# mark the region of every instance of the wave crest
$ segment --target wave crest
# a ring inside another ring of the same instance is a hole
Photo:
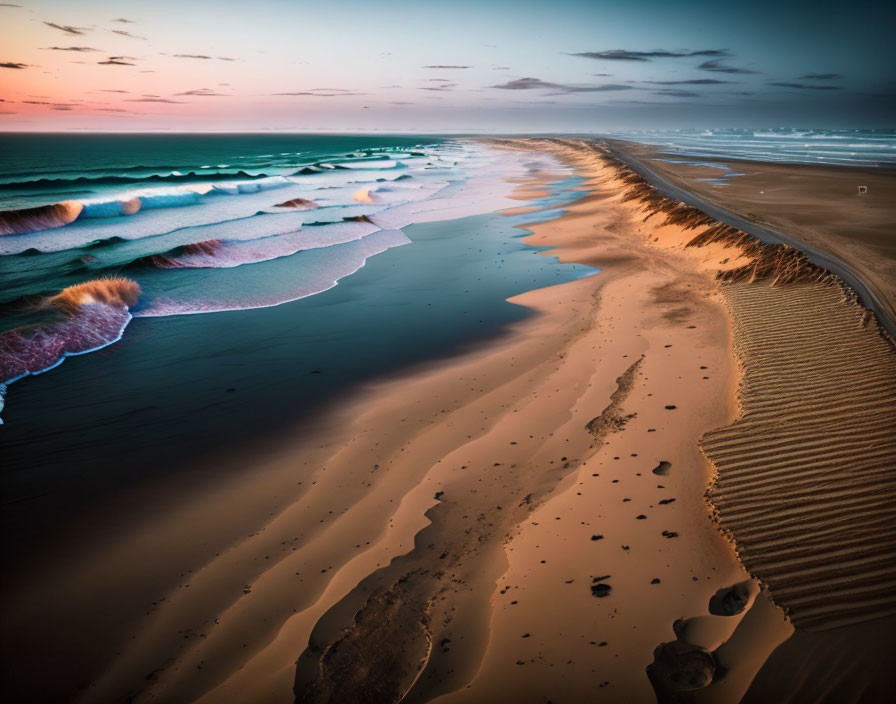
[[[320,207],[315,201],[302,198],[296,198],[277,204],[273,207],[284,208],[293,208],[299,210],[305,210],[316,209]]]
[[[187,265],[182,262],[182,257],[198,256],[207,257],[214,257],[215,253],[223,246],[222,240],[212,239],[205,241],[182,245],[162,254],[153,255],[136,261],[143,263],[147,263],[154,267],[164,269],[183,268]]]
[[[58,294],[46,300],[46,306],[66,311],[73,314],[82,306],[94,304],[102,304],[107,306],[128,308],[134,306],[137,302],[141,292],[139,284],[132,280],[124,277],[106,277],[84,282],[65,288]]]
[[[29,208],[0,211],[0,235],[22,234],[66,225],[77,219],[83,208],[81,201],[67,200],[52,204]]]
[[[48,322],[25,326],[0,333],[0,384],[9,383],[29,375],[42,373],[58,365],[68,356],[83,354],[105,347],[119,340],[131,318],[129,307],[136,303],[141,290],[135,282],[121,277],[90,280],[70,287],[45,301],[44,306],[61,312],[65,317]]]

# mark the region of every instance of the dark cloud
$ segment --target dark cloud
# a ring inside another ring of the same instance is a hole
[[[153,97],[142,97],[144,98],[126,99],[126,102],[135,102],[158,103],[180,104],[184,104],[188,101],[180,101],[172,100],[167,98]]]
[[[517,90],[550,89],[563,93],[604,92],[626,90],[632,89],[634,86],[620,84],[576,85],[541,81],[541,79],[530,77],[512,80],[502,84],[490,87],[506,90]]]
[[[276,96],[292,96],[331,97],[341,97],[354,96],[369,95],[369,94],[346,89],[332,88],[316,88],[305,91],[285,92],[272,94]]]
[[[135,35],[125,30],[121,30],[113,29],[112,32],[125,37],[133,38],[141,40],[147,40],[146,37]]]
[[[692,79],[688,80],[651,81],[643,81],[643,83],[654,85],[714,85],[735,83],[735,81],[731,81],[715,79]]]
[[[0,3],[0,6],[5,7],[17,8],[21,8],[22,6],[17,4],[7,3]]]
[[[573,53],[569,55],[594,59],[644,62],[660,58],[672,58],[706,56],[711,57],[724,57],[729,56],[729,51],[724,49],[718,50],[674,51],[661,50],[647,51],[632,51],[619,49],[594,52],[581,52]]]
[[[131,92],[129,91],[119,89],[100,89],[100,92],[113,93],[119,93],[126,94]]]
[[[112,22],[129,24],[133,24],[135,22],[133,21],[128,19],[122,18],[119,18],[111,20]]]
[[[89,47],[81,47],[77,46],[63,47],[53,46],[51,47],[44,47],[45,50],[65,51],[78,52],[96,52],[101,50]]]
[[[512,80],[502,84],[490,87],[508,90],[525,90],[543,88],[558,88],[560,84],[551,83],[545,82],[539,79],[531,77],[527,77],[519,79]]]
[[[810,73],[797,77],[801,80],[820,80],[824,81],[831,80],[837,80],[845,78],[844,75],[833,73]]]
[[[438,86],[428,86],[420,87],[419,90],[436,91],[450,91],[454,89],[458,84],[448,82],[450,83],[444,83]]]
[[[126,60],[134,57],[110,57],[105,61],[96,62],[100,65],[114,65],[133,66],[137,65],[129,61]]]
[[[686,90],[672,89],[667,89],[665,90],[660,90],[654,91],[655,94],[666,95],[674,97],[698,97],[701,95],[696,92]]]
[[[405,101],[393,101],[388,104],[395,105],[412,105],[416,103]]]
[[[467,69],[471,66],[464,65],[428,65],[421,67],[427,69]]]
[[[44,24],[48,26],[59,30],[71,35],[82,35],[87,31],[87,28],[74,27],[74,26],[61,25],[51,22],[43,21],[43,25]]]
[[[633,89],[635,86],[620,84],[602,84],[598,85],[575,85],[561,86],[567,92],[602,92],[628,90]]]
[[[17,69],[24,69],[30,65],[22,63],[14,62],[0,62],[0,68]]]
[[[722,64],[720,60],[711,60],[700,64],[697,68],[702,70],[735,74],[754,74],[758,72],[751,70],[745,68],[726,66]]]
[[[791,82],[769,82],[768,85],[787,88],[813,90],[840,90],[841,86],[823,85],[813,85]]]
[[[181,58],[203,60],[211,60],[215,59],[227,61],[234,61],[237,59],[226,57],[214,57],[209,55],[189,54],[174,54],[170,56],[177,58]]]
[[[614,100],[609,102],[615,105],[638,105],[659,106],[666,108],[671,105],[681,105],[694,104],[683,101],[656,101],[636,100],[632,99],[630,100]]]
[[[226,97],[230,95],[216,92],[210,89],[202,88],[174,94],[178,96],[196,96],[219,97]]]
[[[50,106],[51,109],[58,110],[69,110],[76,106],[69,103],[61,103],[49,101],[31,100],[27,100],[25,101],[20,101],[24,104],[41,105]]]

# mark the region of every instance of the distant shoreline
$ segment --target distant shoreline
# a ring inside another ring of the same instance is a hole
[[[874,312],[879,322],[892,339],[896,336],[896,287],[889,291],[870,279],[862,261],[857,258],[848,259],[841,253],[836,253],[822,240],[811,243],[771,225],[758,222],[742,214],[745,207],[742,202],[730,198],[727,204],[724,190],[711,194],[716,197],[710,200],[706,191],[700,192],[694,188],[695,183],[680,176],[672,164],[664,164],[662,171],[651,158],[659,148],[639,143],[608,139],[598,141],[606,146],[613,155],[642,177],[652,186],[665,195],[698,208],[719,221],[748,233],[765,242],[787,244],[805,253],[810,260],[834,273],[855,291],[863,305]],[[817,169],[835,169],[847,176],[870,169],[826,164],[813,165],[783,165],[792,171],[797,170],[809,173]],[[736,158],[699,157],[708,161],[733,162],[769,167],[768,163]],[[888,167],[874,167],[881,176],[888,176],[896,185],[896,170]]]

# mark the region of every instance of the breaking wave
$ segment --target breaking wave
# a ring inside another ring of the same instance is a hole
[[[29,375],[39,374],[55,367],[67,357],[87,353],[109,345],[119,340],[132,317],[128,309],[136,304],[140,295],[140,287],[134,281],[120,277],[111,277],[84,282],[64,289],[57,295],[47,298],[38,306],[51,316],[48,321],[0,332],[0,384],[8,384]]]
[[[320,156],[316,162],[269,170],[281,174],[260,176],[246,169],[224,175],[207,169],[200,179],[193,172],[133,177],[92,172],[57,178],[58,173],[25,173],[18,185],[0,182],[0,191],[20,189],[6,203],[19,208],[0,212],[0,241],[0,302],[17,317],[0,332],[0,385],[53,368],[68,356],[83,354],[115,343],[133,317],[154,317],[270,307],[323,292],[365,266],[370,257],[411,242],[400,229],[408,225],[481,214],[514,204],[504,199],[513,187],[504,177],[530,172],[533,165],[514,156],[470,145],[429,154],[368,152]],[[76,194],[51,188],[75,183],[97,186]],[[23,208],[40,198],[60,199],[59,203]],[[126,271],[128,277],[97,278]],[[236,156],[227,163],[247,164]],[[34,184],[50,187],[38,194]],[[38,320],[37,324],[21,325],[23,320]],[[45,297],[48,288],[59,292]]]
[[[267,276],[264,285],[259,285],[258,277],[247,267],[226,276],[218,285],[208,279],[196,287],[185,279],[176,298],[152,290],[153,283],[147,279],[148,292],[146,303],[142,303],[133,313],[139,317],[152,317],[196,314],[272,307],[320,293],[336,286],[339,280],[360,270],[369,258],[393,248],[411,243],[401,230],[382,230],[365,223],[349,223],[355,225],[367,225],[375,230],[368,235],[311,248],[305,247],[293,257],[279,257],[265,265]],[[264,252],[265,260],[270,260],[269,252]],[[315,232],[327,228],[308,228]],[[179,272],[163,272],[176,276]],[[181,272],[181,276],[189,276],[189,272]],[[214,267],[220,268],[220,258]],[[214,272],[221,276],[225,272]]]
[[[55,177],[50,178],[46,177],[20,180],[2,183],[2,188],[14,190],[29,189],[48,187],[57,187],[119,185],[135,184],[149,182],[176,183],[180,182],[213,181],[236,179],[259,179],[272,177],[267,172],[254,172],[241,170],[225,172],[200,171],[157,173],[146,175],[118,175]]]
[[[282,177],[269,177],[253,181],[238,181],[225,184],[199,185],[141,190],[104,198],[100,197],[65,201],[51,205],[23,209],[0,211],[0,235],[23,234],[61,227],[78,219],[93,218],[109,218],[132,215],[144,210],[180,207],[198,204],[205,196],[250,194],[288,186],[291,182]]]
[[[365,215],[355,219],[349,218],[340,223],[327,223],[290,233],[257,239],[224,241],[216,239],[184,245],[165,253],[138,260],[138,264],[149,264],[157,268],[231,268],[245,264],[258,263],[292,255],[305,250],[316,249],[356,241],[378,232],[380,228],[375,225]]]
[[[67,225],[77,219],[83,209],[83,205],[80,201],[68,200],[54,204],[14,210],[0,211],[0,235],[20,234]]]

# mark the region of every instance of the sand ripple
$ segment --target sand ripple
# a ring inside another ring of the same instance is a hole
[[[722,286],[735,325],[735,349],[744,373],[739,395],[742,412],[740,421],[705,435],[701,446],[719,470],[709,494],[721,525],[733,535],[746,568],[768,585],[775,601],[788,611],[794,625],[818,631],[896,612],[896,467],[896,357],[874,325],[865,325],[866,314],[835,282],[777,287],[757,283]]]

